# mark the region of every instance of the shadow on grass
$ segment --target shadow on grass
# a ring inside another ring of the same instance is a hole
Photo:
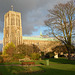
[[[0,73],[3,73],[1,74],[0,75],[39,75],[37,74],[42,75],[74,75],[75,73],[74,69],[73,71],[68,69],[66,70],[59,69],[51,68],[49,67],[51,66],[38,66],[39,69],[36,69],[36,67],[33,67],[35,69],[37,70],[35,71],[31,69],[33,68],[32,67],[27,67],[19,66],[5,66],[7,67],[3,66],[0,66]]]
[[[39,75],[37,74],[42,75],[74,75],[75,73],[75,71],[62,70],[56,69],[46,67],[42,67],[40,66],[38,67],[42,69],[42,71],[30,72],[25,73],[25,72],[18,73],[17,75]]]
[[[0,75],[16,75],[19,71],[24,70],[26,69],[20,66],[16,66],[12,65],[14,66],[10,65],[5,64],[7,63],[0,63]],[[2,62],[3,62],[3,57],[0,57],[1,61]]]
[[[71,64],[75,65],[75,61],[74,60],[70,60],[63,58],[61,58],[57,59],[51,58],[48,60],[51,62],[53,62],[61,64]]]
[[[5,65],[3,62],[1,66],[0,64],[0,75],[11,75],[11,73],[9,72],[7,67],[3,65]],[[2,57],[1,59],[3,59]]]
[[[75,73],[75,71],[64,70],[56,69],[48,67],[42,67],[40,65],[40,69],[41,68],[45,71],[43,74],[44,75],[50,75],[48,74],[55,75],[74,75]]]
[[[40,63],[42,65],[46,65],[44,63]]]
[[[37,69],[36,69],[37,68],[33,66],[34,69],[38,70],[36,71],[32,70],[32,68],[30,67],[27,68],[22,66],[1,66],[0,64],[0,75],[39,75],[37,74],[42,75],[50,75],[48,74],[55,75],[66,75],[64,74],[69,75],[74,75],[75,73],[75,71],[73,71],[69,70],[71,71],[67,70],[58,69],[56,68],[56,69],[52,67],[51,69],[50,66],[42,66],[38,66],[39,70]],[[51,62],[60,63],[60,65],[64,64],[75,64],[75,61],[71,61],[63,58],[55,59],[52,58],[48,60]],[[42,65],[44,64],[40,62],[41,65]],[[57,68],[59,66],[56,65]],[[62,68],[62,67],[61,66],[61,68]],[[75,65],[74,65],[74,66],[75,66]]]
[[[16,75],[20,72],[24,72],[23,71],[25,72],[26,71],[26,67],[20,66],[0,66],[0,75]]]

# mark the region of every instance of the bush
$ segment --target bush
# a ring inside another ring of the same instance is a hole
[[[8,56],[3,56],[3,63],[7,63],[12,61],[12,58]]]
[[[41,52],[41,56],[44,56],[44,52]]]
[[[50,52],[50,58],[53,58],[54,56],[54,52]]]
[[[0,63],[3,63],[3,59],[0,55]]]
[[[12,57],[14,55],[15,51],[15,47],[14,43],[11,42],[11,43],[6,44],[6,45],[3,50],[3,55],[8,55]]]
[[[41,58],[44,59],[45,57],[44,52],[41,52]]]
[[[45,57],[48,58],[53,58],[54,56],[54,52],[49,52],[47,53],[46,53]]]
[[[36,60],[38,60],[40,57],[39,53],[32,53],[31,55],[31,59]]]
[[[0,55],[2,55],[2,52],[0,52]]]
[[[13,60],[17,60],[18,62],[19,59],[23,59],[24,57],[25,56],[20,54],[16,54],[13,56]]]

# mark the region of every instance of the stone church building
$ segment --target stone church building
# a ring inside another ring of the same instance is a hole
[[[51,51],[51,48],[60,44],[58,40],[54,38],[51,38],[47,36],[42,35],[42,34],[38,37],[26,37],[22,36],[22,26],[21,17],[21,13],[13,11],[13,7],[12,6],[12,11],[7,12],[4,16],[4,31],[3,44],[3,48],[9,43],[13,42],[15,45],[15,46],[25,43],[23,44],[33,45],[33,44],[37,45],[40,49],[41,50],[50,52],[48,51]]]
[[[13,11],[11,11],[7,12],[4,16],[4,34],[3,43],[3,47],[8,43],[13,42],[16,46],[23,43],[22,38],[22,31],[21,18],[21,13]]]

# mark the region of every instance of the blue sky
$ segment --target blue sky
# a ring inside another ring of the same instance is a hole
[[[3,32],[4,22],[3,24],[4,20],[4,14],[10,10],[11,10],[11,5],[15,6],[14,7],[14,11],[21,12],[22,16],[22,18],[20,19],[22,19],[23,35],[26,36],[33,36],[40,35],[40,31],[43,32],[44,32],[45,29],[47,29],[44,24],[44,20],[48,19],[47,18],[48,10],[53,8],[53,6],[59,3],[64,3],[70,0],[0,0],[0,40],[3,40]]]
[[[3,40],[3,33],[0,33],[0,40]]]

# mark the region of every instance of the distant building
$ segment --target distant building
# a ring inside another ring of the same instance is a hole
[[[51,37],[50,39],[50,37],[46,38],[45,36],[45,38],[40,36],[36,37],[27,37],[23,36],[23,43],[27,45],[34,45],[38,46],[41,51],[46,52],[52,52],[52,48],[57,46],[58,45],[62,44],[56,39]]]

